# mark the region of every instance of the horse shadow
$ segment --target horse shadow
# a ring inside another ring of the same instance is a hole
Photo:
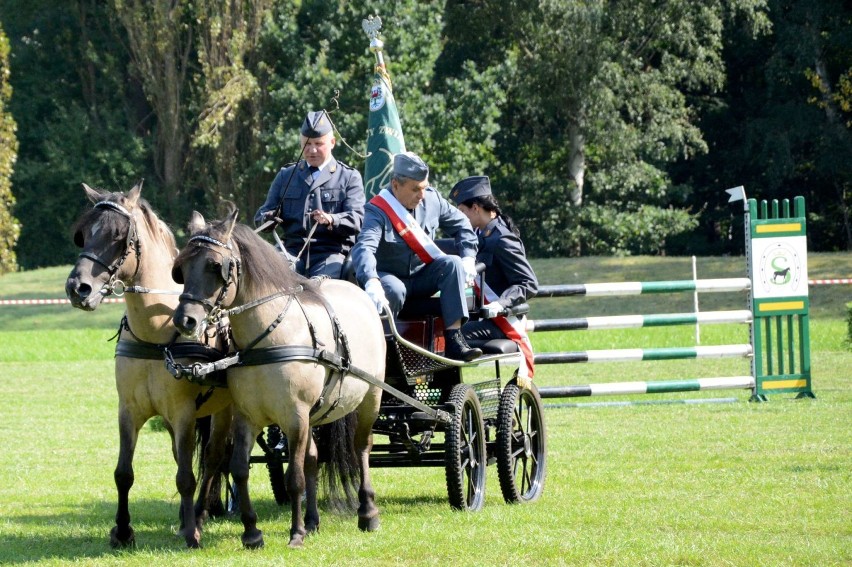
[[[132,520],[137,540],[136,547],[123,550],[110,548],[109,533],[114,524],[115,504],[111,501],[83,504],[77,512],[57,511],[54,506],[45,507],[33,506],[30,513],[7,517],[4,529],[0,536],[0,565],[13,565],[48,560],[71,560],[83,563],[87,560],[136,552],[175,552],[185,549],[184,538],[177,535],[179,503],[166,500],[134,499]],[[230,533],[213,534],[205,531],[205,536],[211,544],[220,538],[235,538]],[[224,516],[213,521],[230,521],[239,522],[238,518]]]
[[[0,565],[17,565],[45,560],[68,560],[82,563],[104,557],[114,557],[137,552],[154,553],[172,553],[185,550],[184,539],[177,535],[178,503],[174,501],[141,498],[133,501],[132,520],[138,544],[134,548],[112,549],[109,543],[109,532],[114,524],[115,504],[110,501],[82,504],[77,512],[57,511],[55,506],[32,506],[30,514],[18,514],[8,517],[3,531],[0,535]],[[426,494],[417,496],[390,496],[379,500],[379,505],[401,509],[446,503],[446,499],[439,496]],[[289,508],[279,506],[273,499],[261,497],[256,503],[256,510],[262,523],[284,522],[289,513]],[[229,530],[205,530],[201,545],[211,546],[224,539],[238,541],[239,534]],[[331,508],[325,498],[320,498],[320,507],[323,513],[344,517],[354,514],[354,510],[339,511]],[[241,526],[238,514],[221,516],[209,522],[214,523],[232,523],[236,526]]]

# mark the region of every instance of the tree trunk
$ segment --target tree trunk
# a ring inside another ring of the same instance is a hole
[[[579,125],[571,123],[568,129],[568,136],[570,148],[569,151],[568,170],[569,176],[567,191],[570,204],[574,207],[580,207],[583,201],[584,191],[585,156],[584,149],[585,139],[580,130]]]

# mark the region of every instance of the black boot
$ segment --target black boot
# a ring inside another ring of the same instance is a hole
[[[445,352],[444,356],[453,360],[470,361],[483,355],[479,348],[471,348],[466,342],[460,329],[444,330],[445,344]]]

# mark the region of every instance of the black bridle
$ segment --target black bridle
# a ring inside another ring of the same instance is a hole
[[[131,250],[135,250],[136,266],[130,280],[134,280],[138,273],[140,264],[141,246],[135,221],[131,212],[117,203],[110,201],[101,201],[93,205],[95,209],[102,208],[117,212],[128,219],[128,230],[122,254],[110,264],[97,254],[85,250],[79,254],[77,258],[85,258],[104,267],[110,277],[99,292],[106,296],[113,293],[116,286],[118,272],[130,254]],[[124,282],[120,282],[122,291],[116,294],[121,295],[125,287]]]
[[[230,241],[226,243],[205,235],[192,236],[187,242],[187,246],[193,244],[198,247],[207,248],[219,254],[222,258],[221,270],[220,274],[224,283],[215,301],[211,301],[206,298],[197,297],[189,293],[184,292],[179,296],[179,300],[197,303],[205,306],[208,321],[213,322],[217,321],[223,317],[222,305],[232,284],[238,289],[241,272],[241,260],[233,255],[233,247]],[[223,248],[229,251],[228,255],[223,254],[213,247]],[[173,270],[173,279],[181,283],[175,276],[178,275]]]

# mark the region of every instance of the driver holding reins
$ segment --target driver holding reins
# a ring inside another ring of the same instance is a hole
[[[323,275],[339,279],[345,258],[354,244],[363,220],[365,199],[362,177],[358,171],[335,159],[332,154],[336,141],[332,123],[326,111],[308,112],[300,130],[300,144],[303,149],[304,159],[281,168],[271,185],[265,202],[254,216],[255,226],[271,220],[282,226],[284,232],[283,247],[299,274],[310,277]],[[275,224],[271,224],[266,230],[274,229]]]

